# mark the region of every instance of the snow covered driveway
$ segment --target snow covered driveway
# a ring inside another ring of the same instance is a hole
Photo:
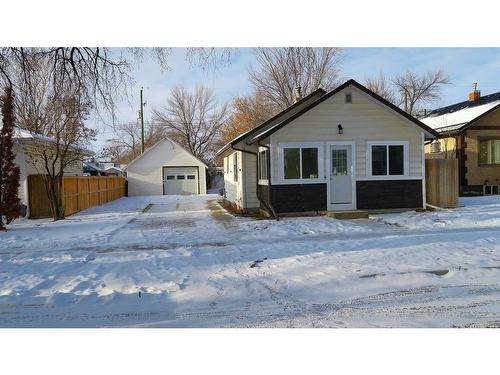
[[[164,326],[175,327],[265,326],[270,327],[367,327],[371,326],[398,327],[500,326],[500,197],[463,198],[461,209],[432,212],[373,216],[370,220],[340,221],[327,217],[289,218],[278,221],[233,217],[219,206],[215,195],[181,197],[167,196],[125,198],[84,211],[61,222],[53,223],[48,220],[22,220],[11,225],[9,232],[0,232],[0,327]]]

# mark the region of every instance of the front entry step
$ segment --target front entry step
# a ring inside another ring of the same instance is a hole
[[[352,210],[350,211],[329,211],[325,214],[330,217],[337,219],[351,219],[368,218],[368,211],[360,210]]]

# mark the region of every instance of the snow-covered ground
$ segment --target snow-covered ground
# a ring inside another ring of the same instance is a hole
[[[166,196],[125,198],[82,212],[56,224],[48,220],[20,220],[9,226],[9,232],[0,232],[0,327],[166,326],[171,327],[373,327],[413,327],[500,326],[500,197],[462,198],[460,209],[431,212],[376,215],[367,220],[341,221],[326,217],[288,218],[279,221],[234,217],[218,206],[216,195],[181,197]]]

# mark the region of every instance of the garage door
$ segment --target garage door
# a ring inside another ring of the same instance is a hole
[[[198,175],[198,167],[163,167],[164,195],[179,195],[198,194],[199,192]]]

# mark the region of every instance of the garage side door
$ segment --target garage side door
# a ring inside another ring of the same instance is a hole
[[[198,167],[163,167],[164,195],[180,195],[199,194],[198,171]]]

